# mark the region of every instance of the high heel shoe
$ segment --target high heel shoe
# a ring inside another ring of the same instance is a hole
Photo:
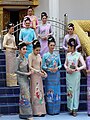
[[[32,116],[31,118],[27,118],[27,120],[34,120]]]

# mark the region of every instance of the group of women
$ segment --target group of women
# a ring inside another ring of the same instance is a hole
[[[47,23],[47,13],[43,12],[41,14],[42,23],[39,27],[38,25],[38,21],[36,17],[37,16],[31,15],[33,9],[30,6],[28,9],[28,14],[24,19],[23,23],[23,27],[20,32],[19,39],[20,41],[17,47],[16,47],[14,34],[12,34],[14,31],[14,27],[13,23],[8,23],[8,33],[4,36],[3,47],[6,48],[6,75],[7,86],[14,86],[16,85],[15,81],[17,73],[17,80],[20,87],[20,95],[19,106],[20,112],[19,117],[23,119],[33,120],[33,116],[45,116],[46,114],[55,115],[60,113],[61,94],[60,87],[60,68],[62,67],[61,63],[60,56],[59,54],[54,52],[55,45],[56,43],[51,29],[51,25]],[[66,58],[64,66],[66,70],[66,75],[67,97],[67,107],[70,112],[71,115],[76,116],[76,112],[78,109],[79,102],[80,84],[80,70],[85,69],[86,65],[84,60],[82,56],[77,50],[80,46],[80,42],[78,37],[77,35],[73,33],[74,29],[74,25],[70,23],[68,26],[68,32],[66,36],[64,37],[63,48],[67,51],[66,56]],[[19,56],[15,59],[15,51],[18,47],[19,52]],[[43,88],[43,78],[44,80],[45,85]],[[79,62],[81,62],[81,66],[79,68]],[[33,21],[34,18],[34,23]]]

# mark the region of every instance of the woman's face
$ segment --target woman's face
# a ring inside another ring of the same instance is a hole
[[[30,26],[30,21],[28,19],[25,23],[26,28],[29,28]]]
[[[33,49],[34,54],[36,55],[40,54],[40,47],[36,47],[38,48]]]
[[[72,47],[68,45],[68,52],[73,52],[74,48],[72,45]]]
[[[33,10],[32,9],[28,9],[28,10],[27,14],[31,16],[32,14],[33,16]]]
[[[42,19],[43,24],[45,24],[47,21],[47,17],[45,16],[43,16]]]
[[[25,55],[27,50],[26,46],[25,46],[21,48],[22,49],[18,51],[20,51],[20,54]]]
[[[55,43],[54,42],[50,42],[48,46],[50,51],[53,52],[55,47]]]
[[[9,32],[12,33],[14,32],[14,26],[12,26],[11,28],[10,26]]]
[[[73,34],[74,30],[73,27],[68,27],[68,32],[70,35]]]

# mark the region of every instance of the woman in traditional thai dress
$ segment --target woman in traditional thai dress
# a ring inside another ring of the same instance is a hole
[[[45,93],[46,99],[47,113],[53,115],[59,114],[60,112],[61,97],[60,86],[60,69],[62,65],[61,64],[60,55],[56,53],[54,53],[55,43],[56,45],[55,40],[51,35],[48,39],[48,42],[49,52],[45,53],[43,57],[42,64],[42,69],[46,71],[47,75],[47,78],[45,80]]]
[[[79,103],[80,87],[80,79],[81,75],[80,74],[80,70],[85,69],[86,67],[85,61],[84,60],[81,54],[82,53],[77,52],[76,49],[76,40],[74,38],[70,38],[67,44],[68,44],[68,49],[69,53],[67,53],[67,54],[64,66],[66,70],[66,77],[67,93],[67,107],[70,112],[71,115],[75,116],[77,115],[76,111],[78,110]],[[80,68],[78,65],[80,61],[81,65]]]
[[[40,53],[42,58],[44,54],[44,53],[48,52],[48,38],[51,34],[52,36],[52,31],[51,26],[48,22],[47,24],[47,19],[48,17],[46,12],[42,12],[41,15],[42,24],[39,26],[38,27],[38,36],[41,46],[41,50]]]
[[[15,36],[13,35],[14,29],[14,24],[10,22],[9,22],[7,26],[8,32],[4,37],[3,46],[6,50],[6,54],[5,52],[6,56],[6,85],[9,86],[17,86],[17,78],[15,73],[15,69],[16,63],[15,65],[16,57],[16,49],[17,49],[15,41]]]
[[[29,64],[29,69],[33,71],[35,73],[31,75],[31,81],[30,79],[31,85],[31,90],[30,88],[31,96],[32,103],[33,115],[36,116],[45,116],[46,112],[45,102],[44,99],[44,95],[43,86],[42,77],[46,77],[48,75],[41,69],[42,61],[41,57],[39,53],[40,53],[40,42],[38,40],[34,40],[33,43],[33,52],[31,54],[30,53],[28,58]]]
[[[31,72],[27,72],[29,71],[28,66],[28,62],[24,55],[25,55],[26,51],[27,47],[26,49],[26,44],[24,42],[20,42],[22,43],[19,43],[18,48],[19,46],[19,52],[20,54],[17,58],[17,63],[16,61],[17,65],[17,67],[16,74],[17,72],[18,83],[20,87],[20,93],[19,108],[20,111],[19,116],[22,120],[23,119],[33,120],[32,115],[32,110],[30,98],[30,86],[29,82],[30,84],[29,77],[30,76],[32,72],[30,71]]]
[[[36,40],[36,35],[34,30],[31,28],[30,27],[30,20],[27,16],[27,18],[25,18],[25,21],[24,19],[26,27],[21,29],[20,32],[19,37],[19,41],[24,41],[27,45],[27,51],[25,55],[25,56],[28,60],[28,56],[32,51],[33,49],[32,42],[35,38]]]
[[[38,18],[34,15],[33,14],[33,8],[30,6],[29,6],[27,11],[27,15],[23,18],[25,19],[26,17],[30,18],[31,22],[30,23],[30,27],[34,29],[35,31],[38,25]],[[25,22],[23,19],[23,27],[26,27]]]
[[[76,44],[76,49],[77,51],[79,47],[80,49],[81,43],[80,45],[80,41],[77,35],[75,34],[74,33],[74,24],[70,23],[68,25],[68,33],[65,35],[63,43],[63,47],[65,51],[68,51],[67,43],[70,38],[74,38],[76,41],[77,46]]]

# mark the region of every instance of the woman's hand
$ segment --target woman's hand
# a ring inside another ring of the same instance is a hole
[[[78,68],[77,66],[76,71],[80,71],[79,66]]]
[[[67,68],[66,70],[68,74],[71,74],[77,70],[75,69],[71,69]]]
[[[57,72],[58,71],[58,67],[54,68],[53,67],[53,72]]]
[[[47,73],[43,70],[40,71],[45,75],[43,77],[47,78],[45,77],[47,77]]]
[[[31,75],[31,71],[30,70],[27,74],[28,76]]]
[[[16,50],[17,50],[17,46],[16,46],[11,49]]]
[[[32,44],[32,42],[25,42],[26,45]]]
[[[47,69],[51,72],[53,72],[53,68],[49,68]]]

